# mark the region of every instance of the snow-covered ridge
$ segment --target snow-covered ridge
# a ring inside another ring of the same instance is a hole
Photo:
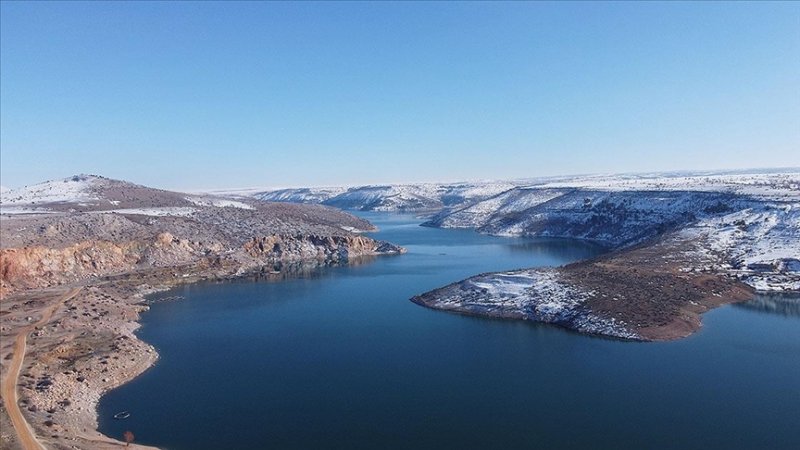
[[[127,182],[94,175],[76,175],[68,178],[49,181],[4,192],[0,197],[0,213],[5,215],[18,214],[38,214],[58,212],[114,212],[124,214],[138,214],[158,216],[185,216],[200,208],[206,207],[252,209],[257,202],[251,198],[236,198],[206,195],[191,195],[151,188]]]
[[[252,195],[262,200],[279,202],[302,203],[322,203],[333,197],[342,194],[347,188],[337,187],[331,188],[310,188],[284,189],[273,191],[264,191],[253,193]]]
[[[618,191],[653,191],[689,191],[724,192],[755,197],[766,197],[771,199],[800,200],[800,170],[790,170],[771,173],[732,173],[710,174],[675,174],[667,176],[658,174],[636,175],[607,175],[589,176],[534,184],[539,188],[579,188]]]
[[[568,176],[505,181],[485,181],[449,183],[394,184],[347,187],[298,188],[250,193],[254,197],[268,201],[303,203],[320,203],[345,209],[385,211],[409,211],[460,210],[513,189],[547,189],[555,191],[565,191],[576,189],[611,191],[689,191],[726,193],[761,198],[780,199],[788,201],[800,201],[800,169],[782,169],[773,171],[760,170],[727,172],[599,175]]]
[[[99,182],[101,178],[89,175],[78,175],[58,180],[53,180],[33,185],[5,191],[0,196],[0,204],[5,205],[30,205],[65,202],[76,203],[97,200],[97,196],[93,191],[94,185]]]
[[[371,211],[433,211],[475,202],[495,195],[514,187],[513,182],[473,182],[471,183],[447,183],[443,184],[431,183],[387,185],[373,185],[344,188],[308,188],[286,189],[255,194],[256,198],[267,201],[302,203],[319,203],[344,209]]]
[[[800,291],[800,202],[782,188],[760,189],[760,195],[748,195],[728,190],[608,190],[568,187],[517,188],[460,210],[444,212],[430,220],[426,225],[447,228],[471,228],[485,233],[503,236],[542,236],[576,238],[597,241],[616,248],[626,247],[672,232],[680,232],[683,238],[696,242],[700,253],[717,262],[710,270],[735,276],[759,291]],[[768,189],[781,191],[774,197],[763,195]],[[697,267],[686,267],[687,271],[702,269]]]
[[[425,224],[445,228],[473,228],[485,233],[504,236],[543,236],[577,238],[596,241],[615,247],[632,245],[667,231],[681,227],[703,217],[750,207],[757,202],[749,198],[722,192],[680,191],[613,191],[567,188],[517,188],[493,198],[454,212],[446,211]]]

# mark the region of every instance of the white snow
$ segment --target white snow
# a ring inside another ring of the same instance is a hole
[[[261,200],[302,203],[322,203],[346,209],[356,209],[380,211],[417,210],[432,210],[481,200],[513,188],[515,184],[508,182],[448,183],[442,184],[432,183],[360,186],[347,188],[339,187],[283,189],[254,195]]]
[[[299,188],[295,189],[291,188],[271,191],[266,191],[256,192],[251,195],[265,201],[301,203],[321,203],[346,191],[347,189],[343,187],[320,187],[318,188]]]
[[[0,214],[5,215],[37,214],[52,214],[56,212],[45,208],[39,208],[24,206],[7,206],[3,204],[0,204]]]
[[[96,177],[84,175],[80,175],[59,180],[52,180],[38,184],[2,192],[0,196],[0,202],[4,205],[29,205],[64,202],[77,203],[98,200],[92,191],[92,187],[97,181]]]
[[[736,194],[787,200],[800,200],[800,170],[789,170],[771,173],[757,172],[753,173],[687,174],[645,174],[623,175],[602,175],[578,177],[549,182],[535,183],[537,188],[582,188],[618,191],[633,190],[640,190],[670,191],[681,190],[719,192],[728,192]]]
[[[782,204],[766,203],[760,206],[741,210],[723,216],[706,218],[685,233],[694,233],[706,247],[699,251],[711,254],[724,262],[722,266],[714,269],[732,274],[759,291],[800,291],[800,204]]]
[[[595,190],[610,192],[635,191],[694,191],[727,193],[790,201],[800,200],[800,169],[787,169],[779,171],[753,171],[727,172],[599,175],[569,176],[507,181],[481,181],[454,183],[429,183],[356,186],[348,188],[336,187],[284,189],[250,194],[263,200],[302,203],[323,203],[346,209],[377,210],[381,211],[446,209],[463,211],[463,216],[473,216],[475,221],[485,220],[486,210],[492,209],[490,204],[482,205],[475,209],[463,210],[482,201],[488,201],[515,188],[522,190],[527,187],[532,191],[557,193],[574,189]],[[526,197],[533,207],[536,201],[533,197]],[[515,208],[524,208],[521,202]]]
[[[435,291],[426,295],[433,295],[433,300],[427,300],[426,304],[439,309],[474,313],[485,315],[516,318],[563,325],[582,332],[632,339],[641,339],[637,334],[629,330],[623,322],[598,316],[590,313],[581,305],[596,293],[581,290],[560,280],[557,272],[551,269],[526,269],[516,271],[479,275]]]
[[[198,206],[228,207],[252,210],[253,206],[240,201],[222,198],[204,197],[188,197],[185,199]]]
[[[130,208],[118,209],[107,211],[101,211],[95,212],[96,214],[111,213],[139,215],[156,216],[189,216],[196,212],[197,208],[187,207],[153,207],[149,208]]]

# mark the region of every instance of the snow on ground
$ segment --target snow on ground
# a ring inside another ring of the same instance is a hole
[[[303,203],[320,203],[345,209],[384,211],[401,211],[438,209],[472,202],[493,196],[514,187],[512,182],[482,182],[467,183],[430,183],[358,186],[349,188],[339,187],[284,189],[256,194],[255,197],[267,201]]]
[[[494,216],[517,212],[521,212],[547,202],[564,194],[565,190],[515,188],[462,209],[445,216],[439,226],[446,228],[478,228],[487,224]]]
[[[667,191],[680,190],[726,192],[757,197],[768,197],[773,199],[800,200],[800,170],[787,170],[782,172],[768,173],[687,174],[679,175],[661,174],[605,175],[587,176],[534,184],[540,188],[581,188],[618,191],[631,190],[663,190]]]
[[[33,214],[52,214],[56,212],[45,208],[40,208],[25,206],[7,206],[0,203],[0,215],[10,215]]]
[[[221,198],[205,197],[187,197],[186,200],[198,206],[228,207],[244,209],[255,209],[251,205],[239,201]]]
[[[583,332],[632,339],[640,339],[637,334],[627,329],[626,325],[613,319],[607,319],[590,313],[583,306],[584,302],[596,293],[583,291],[571,285],[560,281],[557,272],[551,269],[527,269],[516,271],[479,275],[456,284],[434,291],[434,299],[430,306],[440,309],[503,317],[520,318],[540,322],[557,324]]]
[[[246,188],[211,189],[197,189],[183,190],[182,192],[198,195],[209,195],[223,197],[255,197],[259,194],[266,192],[271,192],[274,190],[267,187],[250,187]]]
[[[97,181],[96,177],[84,175],[77,175],[72,177],[59,180],[53,180],[4,192],[0,196],[0,202],[4,205],[28,205],[65,202],[77,203],[98,200],[92,191],[93,186]]]
[[[429,210],[436,209],[462,210],[482,201],[503,195],[513,189],[536,191],[564,192],[577,189],[617,192],[624,191],[686,191],[717,192],[791,201],[800,200],[800,169],[785,169],[773,171],[757,171],[686,173],[637,174],[567,176],[507,181],[482,181],[451,183],[421,183],[356,186],[348,188],[340,187],[284,189],[253,194],[257,198],[269,201],[304,203],[321,203],[345,209],[391,211]],[[473,215],[475,221],[486,219],[480,208],[490,208],[488,203],[464,213],[463,217]]]
[[[105,211],[99,211],[94,214],[112,213],[137,215],[158,216],[189,216],[197,212],[197,208],[187,207],[153,207],[151,208],[128,208]]]
[[[363,233],[367,231],[363,230],[350,226],[340,226],[339,228],[345,231],[353,233]]]
[[[746,209],[722,216],[709,218],[702,220],[688,232],[693,232],[706,243],[704,251],[721,258],[725,264],[717,269],[733,274],[759,291],[800,291],[800,204],[768,204]]]
[[[263,191],[252,193],[253,197],[266,201],[301,203],[321,203],[346,191],[347,189],[343,187],[321,187],[317,188],[291,188],[272,191]]]

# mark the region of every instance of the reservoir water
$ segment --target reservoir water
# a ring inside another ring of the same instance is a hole
[[[411,216],[371,214],[364,216],[382,229],[373,236],[408,247],[406,255],[377,258],[359,266],[317,268],[302,276],[279,282],[245,280],[187,285],[161,295],[186,297],[181,301],[157,302],[143,317],[139,337],[156,347],[162,359],[142,376],[104,396],[99,406],[100,431],[120,439],[125,429],[135,432],[136,442],[171,449],[466,449],[594,448],[701,449],[800,448],[800,317],[794,308],[771,314],[769,308],[728,306],[703,315],[704,328],[690,338],[666,343],[636,343],[589,337],[548,325],[470,317],[426,309],[409,302],[411,296],[482,272],[567,263],[597,254],[602,250],[581,242],[558,240],[530,240],[484,236],[472,232],[418,227],[419,220]],[[113,413],[130,410],[130,419],[113,420]]]

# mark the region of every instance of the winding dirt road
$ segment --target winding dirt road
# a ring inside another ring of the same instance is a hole
[[[62,303],[76,296],[83,288],[74,288],[65,293],[52,305],[44,310],[40,320],[23,328],[16,337],[13,349],[13,355],[8,372],[2,382],[2,394],[3,402],[24,450],[40,450],[44,449],[37,439],[32,429],[23,416],[18,404],[17,385],[20,372],[25,355],[27,338],[30,332],[36,328],[47,324],[55,311]]]

